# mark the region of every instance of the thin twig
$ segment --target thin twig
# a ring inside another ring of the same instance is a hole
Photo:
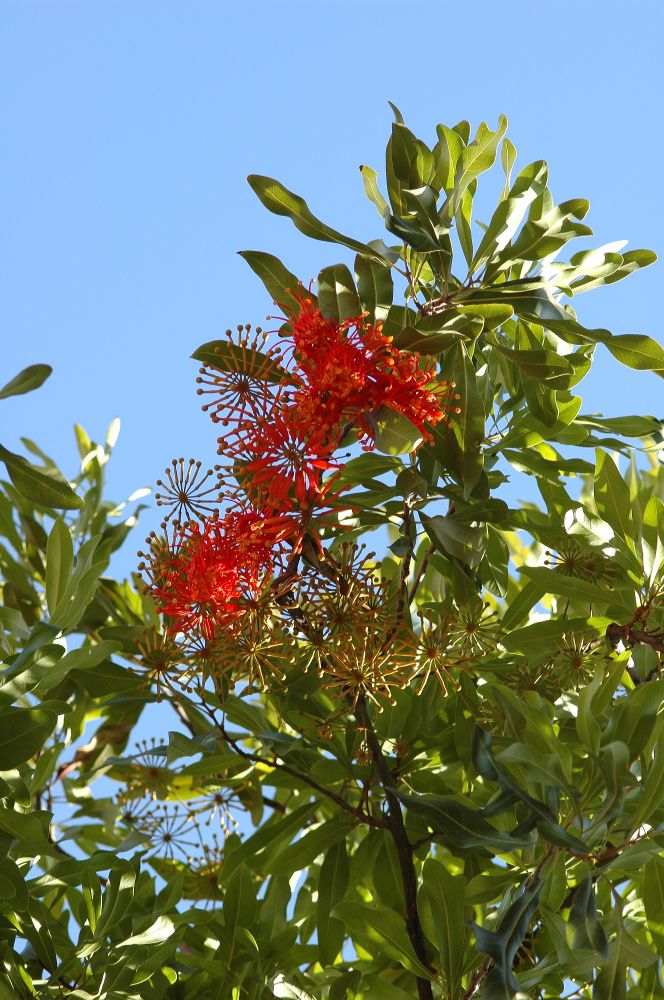
[[[223,723],[211,716],[223,738],[239,756],[254,763],[259,763],[284,772],[304,783],[337,804],[341,808],[355,817],[359,821],[376,828],[383,828],[387,825],[386,821],[366,813],[359,807],[354,807],[341,796],[286,764],[243,749],[239,744],[227,731]]]
[[[412,584],[408,597],[409,604],[413,602],[417,592],[417,590],[427,568],[430,557],[434,553],[436,549],[435,545],[432,542],[425,552]]]

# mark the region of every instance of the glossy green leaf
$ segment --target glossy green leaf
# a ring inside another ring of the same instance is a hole
[[[356,317],[363,311],[352,276],[348,268],[342,264],[338,264],[322,269],[318,276],[318,299],[320,308],[324,315],[339,322],[351,317]]]
[[[305,235],[318,240],[340,244],[356,252],[382,260],[383,256],[367,245],[344,235],[324,224],[311,213],[304,199],[287,189],[277,181],[268,177],[253,174],[248,176],[248,182],[266,208],[276,214],[289,217],[297,228]]]
[[[474,141],[463,149],[457,162],[455,176],[454,187],[447,200],[440,211],[441,223],[449,225],[461,203],[462,198],[467,189],[478,176],[489,169],[495,161],[498,147],[507,129],[507,120],[504,115],[500,115],[497,129],[493,132],[484,122],[479,125]]]
[[[631,368],[640,371],[652,371],[664,378],[664,349],[658,342],[647,336],[635,334],[616,335],[605,341],[607,348],[618,361]]]
[[[522,170],[508,194],[499,204],[491,219],[478,248],[472,263],[473,271],[477,270],[481,265],[503,250],[514,236],[529,206],[546,187],[548,172],[547,164],[543,161],[536,161]],[[503,151],[506,143],[510,140],[504,140]]]
[[[610,945],[607,958],[603,964],[596,978],[593,988],[593,1000],[627,1000],[626,977],[626,966],[621,947],[621,933]]]
[[[422,433],[408,418],[384,405],[374,414],[372,419],[375,424],[375,446],[378,451],[385,454],[395,456],[413,451],[422,440]]]
[[[419,188],[429,183],[433,167],[433,155],[423,142],[417,139],[403,123],[395,122],[392,127],[392,133],[386,149],[386,170],[388,194],[394,213],[398,216],[404,216],[410,211],[405,191]]]
[[[366,195],[374,204],[383,218],[387,217],[390,212],[390,208],[382,194],[378,186],[377,174],[374,169],[366,165],[361,165],[360,169]]]
[[[277,257],[266,252],[245,250],[247,251],[239,251],[239,255],[243,258],[262,281],[268,293],[275,303],[290,308],[294,305],[293,296],[297,295],[300,284],[298,278],[287,269]],[[308,293],[314,299],[316,297]]]
[[[371,320],[375,322],[380,322],[385,320],[393,301],[393,282],[390,268],[371,258],[357,254],[355,261],[355,275],[362,311],[368,312]]]
[[[269,870],[271,875],[290,874],[310,864],[316,857],[325,852],[327,848],[343,839],[348,831],[348,823],[344,820],[330,820],[307,832],[293,843],[285,847],[270,860]]]
[[[606,957],[608,952],[608,945],[606,932],[598,920],[594,886],[591,878],[587,878],[576,887],[570,912],[569,921],[571,933],[571,946],[576,950],[591,950],[601,957]]]
[[[252,926],[257,907],[256,886],[247,866],[241,863],[233,872],[226,886],[223,903],[223,913],[224,925],[232,936],[238,926],[248,928]]]
[[[0,714],[0,764],[3,770],[9,770],[27,761],[41,749],[54,728],[57,720],[57,714],[38,708],[29,709],[19,708],[5,708]]]

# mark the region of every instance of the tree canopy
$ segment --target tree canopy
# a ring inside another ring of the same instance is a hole
[[[396,108],[382,183],[371,167],[361,166],[364,190],[383,220],[382,236],[365,243],[318,220],[302,197],[267,176],[251,175],[248,182],[265,207],[344,257],[317,274],[296,276],[271,252],[241,250],[280,311],[271,332],[245,325],[195,349],[197,397],[211,418],[210,446],[217,465],[176,457],[155,489],[165,522],[142,546],[131,581],[113,578],[112,555],[132,540],[141,505],[108,501],[103,478],[120,425],[112,424],[103,445],[74,428],[81,467],[70,479],[32,441],[22,439],[29,458],[0,446],[0,576],[3,624],[0,683],[0,999],[45,997],[91,1000],[265,1000],[276,997],[334,1000],[664,997],[664,679],[664,527],[661,421],[652,416],[586,414],[579,388],[599,350],[632,369],[664,376],[664,349],[647,335],[586,328],[569,303],[576,295],[625,278],[656,258],[616,243],[566,254],[568,242],[590,236],[585,199],[554,202],[544,160],[519,170],[503,116],[496,126],[438,125],[432,147],[412,134]],[[481,176],[501,168],[505,180],[493,215],[473,226],[473,203]],[[0,389],[1,399],[39,389],[51,368],[35,363]],[[164,722],[159,739],[138,741],[144,711],[157,704]],[[527,481],[531,499],[517,503],[515,485]]]

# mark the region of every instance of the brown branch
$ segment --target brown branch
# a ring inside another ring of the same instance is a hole
[[[463,995],[462,1000],[470,1000],[476,993],[482,981],[490,969],[493,961],[487,956],[474,974],[466,991]]]
[[[228,743],[239,756],[254,763],[259,763],[284,772],[306,784],[314,790],[327,797],[345,811],[351,814],[361,822],[376,828],[383,828],[387,825],[386,821],[366,813],[359,807],[354,807],[341,796],[286,764],[243,749],[239,744],[226,730],[224,724],[213,718],[213,720],[220,731],[224,740]]]
[[[418,959],[425,967],[429,968],[424,941],[424,937],[417,907],[417,879],[412,854],[412,849],[407,836],[400,804],[396,792],[394,777],[382,752],[381,746],[370,719],[365,699],[362,695],[357,701],[355,712],[359,727],[364,730],[371,754],[384,790],[388,808],[388,827],[395,845],[400,867],[406,907],[406,929],[413,949]],[[418,1000],[433,1000],[432,986],[428,979],[417,976]]]

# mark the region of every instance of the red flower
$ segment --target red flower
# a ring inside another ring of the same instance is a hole
[[[160,573],[151,588],[160,612],[173,621],[169,631],[187,633],[198,629],[205,638],[212,638],[217,628],[230,626],[244,615],[246,601],[252,599],[271,574],[273,565],[273,548],[283,535],[283,526],[267,522],[258,511],[230,512],[222,518],[212,518],[202,528],[192,522],[180,529],[178,544],[166,562],[159,553]]]
[[[455,399],[454,384],[436,379],[434,363],[422,367],[419,354],[399,350],[392,346],[392,338],[382,334],[382,324],[371,324],[364,315],[349,318],[340,323],[323,316],[317,304],[301,290],[296,299],[298,309],[289,314],[293,343],[293,354],[300,371],[300,385],[291,396],[305,424],[315,423],[332,435],[340,432],[343,421],[355,422],[368,448],[373,446],[371,424],[364,417],[385,405],[409,418],[427,440],[432,438],[428,428],[445,419],[445,412],[455,408],[449,401]]]
[[[243,438],[229,455],[234,459],[234,471],[241,483],[246,477],[255,505],[267,511],[282,512],[292,509],[294,499],[302,510],[308,510],[326,494],[330,485],[321,483],[323,472],[339,467],[330,460],[331,454],[338,442],[336,437],[330,438],[328,429],[305,423],[296,398],[295,405],[276,407],[268,418],[245,427]]]

